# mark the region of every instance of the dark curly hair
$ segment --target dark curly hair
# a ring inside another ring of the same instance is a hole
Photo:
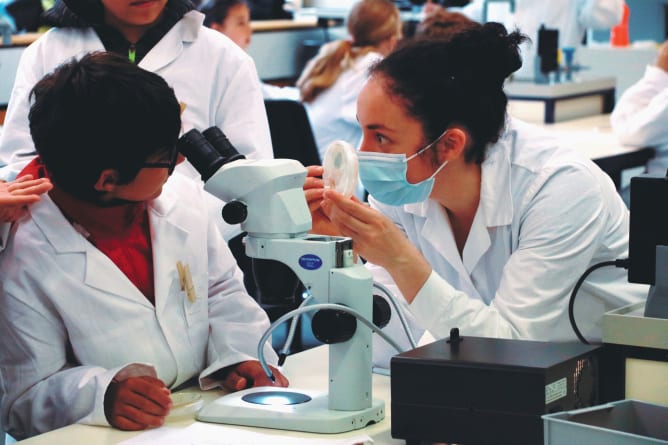
[[[489,22],[483,25],[476,23],[467,27],[446,40],[438,39],[418,39],[396,50],[371,68],[370,75],[384,82],[389,92],[403,104],[409,114],[422,123],[425,140],[434,140],[448,128],[454,125],[462,126],[470,135],[472,142],[465,155],[468,162],[481,163],[484,159],[487,145],[498,140],[505,126],[507,98],[503,90],[504,81],[512,73],[521,67],[522,62],[518,46],[528,38],[517,31],[508,33],[505,27],[499,23]]]

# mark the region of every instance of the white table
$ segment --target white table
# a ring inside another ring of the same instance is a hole
[[[622,145],[612,131],[610,124],[610,114],[600,114],[544,126],[551,131],[556,131],[577,149],[588,156],[602,168],[612,179],[618,189],[621,185],[621,177],[624,170],[645,166],[649,160],[655,156],[655,150],[651,147],[634,147]]]
[[[141,433],[123,431],[108,427],[82,425],[72,425],[18,442],[27,445],[111,445],[127,440]],[[318,346],[318,347],[289,356],[285,363],[283,371],[290,381],[292,388],[327,391],[328,346]],[[243,427],[236,427],[286,436],[307,438],[312,437],[341,438],[352,437],[362,435],[369,435],[378,445],[405,444],[403,440],[392,439],[390,432],[391,425],[390,420],[391,409],[390,402],[390,377],[373,374],[373,397],[384,400],[386,417],[383,421],[359,430],[338,434],[317,435],[317,434],[259,428]],[[196,420],[189,418],[172,421],[167,421],[166,426],[186,428]],[[221,390],[201,392],[205,403],[212,401],[225,393]],[[190,389],[186,391],[198,391],[195,389]]]
[[[563,139],[566,143],[591,159],[609,174],[618,189],[620,188],[622,171],[632,168],[645,166],[655,153],[654,149],[650,147],[639,148],[622,145],[612,131],[610,124],[610,114],[598,114],[556,123],[539,125]]]

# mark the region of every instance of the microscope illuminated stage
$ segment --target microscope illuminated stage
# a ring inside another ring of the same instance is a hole
[[[335,308],[352,314],[365,323],[353,322],[348,336],[338,339],[329,346],[329,393],[317,393],[288,388],[251,388],[224,396],[204,407],[196,417],[201,421],[323,433],[337,433],[361,428],[384,418],[384,401],[372,398],[372,330],[368,323],[372,318],[372,278],[368,269],[354,262],[351,238],[308,235],[312,222],[303,191],[306,169],[297,161],[288,159],[242,160],[218,128],[210,128],[201,134],[193,129],[181,138],[179,149],[203,176],[205,190],[227,202],[222,214],[229,224],[239,223],[246,233],[245,244],[246,253],[250,258],[280,261],[293,270],[321,308]],[[261,340],[258,351],[265,370],[271,372],[263,361]],[[292,315],[288,313],[271,326]]]

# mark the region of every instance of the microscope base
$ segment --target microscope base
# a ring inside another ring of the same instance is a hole
[[[285,430],[319,433],[340,433],[364,428],[369,424],[381,422],[385,416],[385,403],[381,400],[374,399],[371,408],[355,411],[330,410],[328,406],[328,397],[326,393],[298,390],[291,388],[251,388],[223,396],[203,407],[196,417],[198,421],[278,429]],[[268,405],[246,402],[243,397],[261,391],[293,393],[297,392],[308,396],[312,399],[303,403],[288,405],[284,404]]]

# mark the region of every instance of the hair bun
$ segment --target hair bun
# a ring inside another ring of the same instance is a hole
[[[522,60],[519,47],[520,44],[528,39],[526,35],[521,34],[518,30],[509,33],[503,24],[495,22],[487,22],[480,28],[481,38],[479,41],[480,67],[480,73],[502,84],[508,76],[519,69],[522,65]]]

